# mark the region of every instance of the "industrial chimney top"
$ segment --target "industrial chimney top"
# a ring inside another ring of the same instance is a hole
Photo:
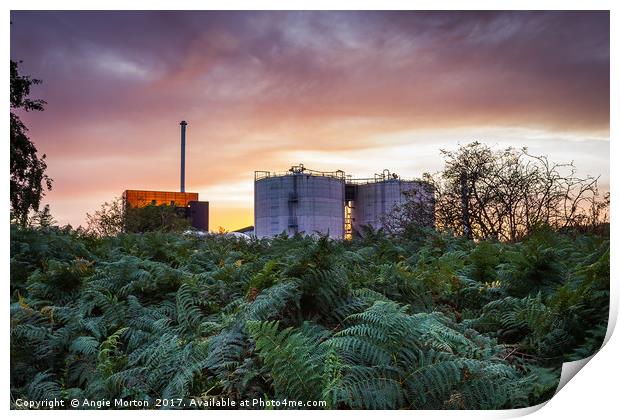
[[[185,193],[185,152],[186,130],[187,123],[184,119],[180,122],[181,130],[181,157],[180,180],[180,191]]]

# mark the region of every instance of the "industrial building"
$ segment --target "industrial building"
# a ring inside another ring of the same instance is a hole
[[[255,171],[254,196],[254,205],[255,235],[260,238],[271,237],[283,233],[291,235],[298,233],[312,234],[317,233],[324,234],[337,239],[349,239],[360,232],[362,226],[366,225],[378,229],[383,227],[383,220],[397,206],[406,202],[407,198],[404,192],[414,192],[418,200],[423,200],[434,206],[434,198],[425,182],[414,180],[404,180],[386,170],[372,178],[353,178],[346,175],[343,171],[325,172],[310,170],[301,165],[291,167],[286,173],[275,173],[264,171]]]
[[[162,205],[167,205],[177,207],[182,215],[190,220],[193,228],[201,230],[208,231],[209,225],[209,202],[203,201],[199,201],[199,194],[188,192],[160,191],[132,190],[125,190],[122,195],[123,203],[125,207],[130,206],[135,208],[139,208],[151,205],[157,206]]]
[[[192,227],[201,230],[208,231],[209,227],[209,201],[199,201],[199,193],[185,192],[185,153],[186,133],[187,121],[181,121],[181,156],[180,179],[180,191],[158,191],[136,190],[127,190],[123,192],[122,197],[125,208],[130,207],[138,208],[152,205],[156,206],[163,205],[167,205],[177,207],[182,214],[190,220]]]
[[[143,207],[149,205],[168,205],[180,207],[187,207],[191,201],[198,201],[199,196],[198,193],[159,191],[133,190],[126,190],[122,196],[124,203],[133,207]]]

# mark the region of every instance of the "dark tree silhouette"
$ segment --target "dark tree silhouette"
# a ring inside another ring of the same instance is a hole
[[[553,163],[545,156],[531,155],[526,148],[495,150],[484,144],[475,141],[453,151],[441,150],[445,160],[444,170],[432,175],[424,174],[424,180],[431,189],[435,199],[434,212],[436,227],[441,230],[451,230],[457,234],[476,239],[492,238],[504,241],[518,241],[540,227],[545,225],[558,230],[575,229],[598,230],[608,222],[609,193],[602,195],[597,187],[598,177],[587,176],[579,177],[573,163]],[[406,203],[398,207],[389,215],[386,230],[390,233],[403,234],[428,218],[424,203],[410,196]]]
[[[38,156],[37,149],[27,135],[27,128],[20,119],[13,111],[21,110],[26,112],[33,111],[42,111],[46,102],[42,100],[29,98],[31,86],[42,82],[37,79],[32,79],[28,76],[20,76],[18,70],[18,62],[11,60],[10,65],[10,169],[11,173],[10,186],[11,220],[24,227],[28,222],[29,211],[38,211],[40,203],[46,189],[50,190],[52,186],[52,179],[45,174],[47,166],[45,162],[46,155]]]

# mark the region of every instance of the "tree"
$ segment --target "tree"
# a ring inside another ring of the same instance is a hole
[[[47,167],[45,161],[46,155],[38,156],[37,149],[26,134],[28,130],[21,120],[13,111],[21,110],[26,112],[33,111],[42,111],[46,102],[42,100],[29,98],[31,86],[42,82],[37,79],[32,79],[28,76],[20,76],[18,70],[18,63],[11,59],[10,64],[10,163],[11,176],[10,186],[11,220],[22,226],[27,224],[30,211],[38,211],[41,200],[46,190],[52,190],[52,179],[45,174]]]
[[[126,206],[122,199],[118,197],[112,201],[103,203],[100,209],[96,211],[93,215],[87,213],[87,231],[97,236],[114,236],[122,232],[134,232],[161,231],[168,232],[185,230],[190,227],[190,223],[183,213],[184,209],[167,205],[149,205],[142,207],[136,207]]]
[[[35,212],[29,221],[29,226],[39,228],[48,228],[55,225],[56,221],[51,214],[49,205],[47,203],[42,210]]]
[[[422,179],[418,181],[417,187],[403,192],[406,200],[403,204],[396,206],[386,215],[381,220],[383,228],[387,233],[399,235],[410,238],[421,237],[420,233],[424,231],[435,227],[435,200],[434,187],[428,174],[425,174]]]
[[[445,159],[445,168],[434,175],[425,174],[425,179],[433,190],[435,199],[435,216],[437,227],[443,230],[450,230],[467,237],[477,239],[491,238],[507,241],[518,241],[540,226],[549,226],[555,229],[596,228],[608,220],[609,193],[601,197],[598,188],[598,178],[590,176],[579,177],[573,163],[553,163],[545,156],[531,155],[526,148],[520,149],[511,148],[495,150],[479,142],[473,142],[454,151],[440,150]],[[392,219],[396,227],[391,231],[400,231],[417,222],[411,215],[419,213],[420,204],[410,199],[402,206],[398,207]]]
[[[124,226],[123,205],[121,197],[118,197],[111,201],[103,203],[100,209],[91,214],[87,213],[87,231],[98,236],[113,236],[122,232]]]
[[[142,207],[135,207],[127,206],[124,210],[124,232],[137,232],[158,231],[167,232],[182,231],[187,229],[191,226],[189,221],[182,212],[186,209],[164,204],[162,205],[149,205]]]

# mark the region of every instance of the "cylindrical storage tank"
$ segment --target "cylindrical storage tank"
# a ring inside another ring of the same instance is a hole
[[[327,234],[332,238],[342,239],[344,234],[344,201],[345,187],[344,180],[335,177],[311,175],[306,173],[299,173],[280,176],[272,176],[256,180],[254,187],[254,199],[255,233],[258,238],[270,237],[283,233],[294,235],[295,233],[312,234],[316,233]]]
[[[393,211],[396,206],[403,204],[407,201],[407,197],[404,192],[415,190],[417,195],[422,196],[428,193],[425,183],[414,181],[408,181],[397,179],[394,179],[357,185],[354,207],[352,212],[353,220],[353,231],[359,231],[362,226],[369,225],[376,229],[383,228],[383,219],[388,216]]]

